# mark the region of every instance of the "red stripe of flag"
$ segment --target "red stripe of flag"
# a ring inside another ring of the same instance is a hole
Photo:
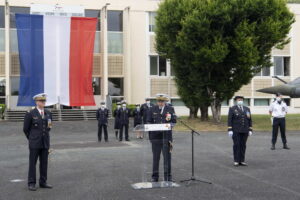
[[[71,17],[71,22],[70,45],[70,56],[69,77],[70,85],[69,83],[70,101],[70,106],[94,106],[95,104],[93,93],[92,84],[92,76],[93,54],[95,34],[96,28],[97,18],[75,17]]]

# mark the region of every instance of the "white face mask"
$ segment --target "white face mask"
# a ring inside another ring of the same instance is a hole
[[[122,107],[119,105],[117,105],[118,110],[120,108]]]
[[[279,102],[281,102],[281,98],[280,97],[276,97],[276,100]]]
[[[125,108],[126,108],[126,104],[123,104],[122,107]]]
[[[242,106],[243,105],[243,101],[239,100],[241,101],[237,101],[237,105]]]
[[[146,101],[147,104],[150,104],[150,101]]]

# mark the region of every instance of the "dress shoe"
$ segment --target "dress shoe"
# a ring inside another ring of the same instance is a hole
[[[40,184],[40,188],[45,188],[50,189],[54,188],[52,186],[46,183],[47,184]]]
[[[105,140],[105,142],[108,142],[108,140]]]
[[[37,189],[35,185],[34,184],[30,184],[29,186],[28,184],[28,190],[32,191],[36,191]]]
[[[158,179],[154,178],[153,179],[152,177],[151,182],[158,182]]]
[[[275,150],[275,145],[272,145],[271,148],[271,150]]]
[[[283,146],[283,149],[289,150],[290,149],[285,143]]]
[[[128,139],[126,139],[126,141],[131,141]]]
[[[172,178],[165,178],[164,181],[169,182],[173,182]]]
[[[239,165],[244,166],[248,166],[248,164],[244,162],[240,162],[242,163],[239,163]]]
[[[237,167],[239,166],[239,163],[238,162],[234,162],[234,166]]]

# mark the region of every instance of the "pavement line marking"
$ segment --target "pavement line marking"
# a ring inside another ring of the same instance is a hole
[[[26,180],[22,179],[13,179],[9,181],[13,183],[23,182]]]
[[[218,163],[215,161],[208,161],[216,164],[220,167],[225,168],[237,173],[241,174],[245,176],[253,179],[259,182],[261,182],[265,184],[273,186],[283,190],[287,192],[290,192],[299,197],[300,197],[300,193],[298,192],[285,187],[275,184],[262,180],[256,177],[246,173],[232,168],[222,164]],[[218,147],[214,145],[210,144],[209,145],[213,147],[218,151],[222,153],[227,155],[228,158],[232,156],[228,156],[228,153],[225,152]]]

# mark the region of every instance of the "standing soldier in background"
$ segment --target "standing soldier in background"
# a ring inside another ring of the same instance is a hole
[[[122,102],[122,107],[119,109],[118,114],[120,128],[119,141],[122,141],[123,139],[123,129],[125,129],[125,139],[126,141],[130,141],[128,132],[129,124],[130,110],[128,109],[125,101]]]
[[[153,165],[152,182],[158,182],[159,178],[159,164],[161,152],[163,154],[164,162],[164,181],[172,181],[171,166],[171,159],[172,143],[173,139],[172,134],[172,130],[168,131],[153,131],[149,132],[149,138],[152,145]],[[148,113],[147,121],[149,124],[153,124],[176,123],[176,116],[173,108],[165,104],[167,100],[166,95],[160,94],[157,97],[157,105],[151,107]]]
[[[105,142],[108,142],[108,134],[107,130],[108,120],[109,111],[108,110],[105,106],[105,102],[101,102],[101,107],[97,110],[96,117],[98,121],[98,142],[101,142],[102,138],[102,127],[104,131],[104,136]]]
[[[228,119],[228,134],[233,140],[233,150],[234,162],[234,166],[248,166],[245,162],[246,143],[249,135],[250,137],[252,134],[252,124],[251,113],[249,108],[245,106],[243,106],[243,103],[244,97],[240,96],[237,96],[233,99],[236,101],[236,105],[231,107],[229,110]]]
[[[118,114],[119,110],[121,107],[121,103],[119,102],[117,102],[117,108],[114,110],[113,115],[114,119],[114,123],[115,135],[117,140],[119,139],[118,136],[118,134],[120,127],[119,119]]]
[[[146,100],[146,103],[142,104],[141,109],[141,113],[143,117],[143,123],[146,124],[147,122],[147,114],[150,109],[150,108],[154,106],[155,105],[151,103],[149,98],[144,99]]]
[[[288,111],[288,108],[286,104],[282,99],[282,95],[279,93],[276,94],[276,99],[271,105],[269,111],[270,116],[271,114],[272,128],[272,143],[271,150],[275,150],[275,145],[277,140],[278,132],[278,128],[280,128],[281,136],[283,144],[283,149],[290,149],[287,145],[286,135],[285,132],[286,126],[286,122],[285,117]]]
[[[133,112],[132,115],[134,118],[134,127],[135,127],[140,124],[142,124],[142,116],[140,106],[140,104],[136,104],[136,107]],[[137,139],[143,139],[143,137],[142,132],[138,131],[136,132],[137,136],[136,135]]]
[[[28,185],[28,189],[31,191],[36,191],[36,166],[37,160],[39,157],[40,171],[40,175],[39,184],[40,188],[47,188],[51,190],[52,186],[47,184],[47,179],[48,157],[50,145],[50,138],[49,133],[52,127],[52,116],[51,112],[45,109],[46,94],[42,93],[43,94],[38,94],[33,97],[36,103],[36,107],[32,110],[26,113],[24,120],[23,130],[29,143],[29,162]]]

